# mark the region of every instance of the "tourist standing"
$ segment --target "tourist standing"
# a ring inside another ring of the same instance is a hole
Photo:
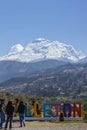
[[[17,117],[17,112],[19,103],[19,99],[16,98],[14,102],[13,101],[14,111],[14,116]]]
[[[2,126],[5,121],[5,100],[3,99],[1,99],[2,109]]]
[[[24,101],[20,101],[18,108],[19,118],[20,122],[20,126],[21,128],[23,124],[25,127],[25,121],[24,116],[25,106],[23,102]]]
[[[5,129],[7,129],[8,125],[9,120],[10,121],[9,125],[9,129],[13,128],[12,127],[12,121],[14,112],[14,108],[12,102],[13,101],[8,101],[8,103],[6,107],[6,112],[7,118],[5,126]]]
[[[3,102],[5,100],[1,99],[0,100],[0,129],[2,129],[2,126],[5,121],[5,115]]]

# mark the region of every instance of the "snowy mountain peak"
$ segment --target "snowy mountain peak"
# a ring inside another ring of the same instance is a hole
[[[86,57],[83,53],[77,51],[70,45],[64,44],[66,43],[61,43],[57,41],[50,41],[46,39],[42,38],[39,38],[34,41],[28,44],[27,44],[25,48],[20,44],[14,45],[11,49],[10,51],[6,56],[0,57],[0,60],[12,60],[24,62],[33,62],[49,59],[59,60],[71,62],[76,62]]]
[[[12,54],[21,53],[19,52],[23,51],[24,47],[20,44],[15,44],[17,45],[12,46],[9,53],[7,54]]]

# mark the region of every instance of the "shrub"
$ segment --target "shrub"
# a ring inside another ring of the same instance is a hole
[[[64,121],[64,116],[63,112],[60,112],[59,119],[59,121]]]
[[[86,123],[87,121],[87,110],[85,113],[84,111],[83,119]]]

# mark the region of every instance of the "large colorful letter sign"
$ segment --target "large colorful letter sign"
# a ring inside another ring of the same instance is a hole
[[[43,116],[42,113],[39,109],[40,112],[38,114],[38,109],[36,101],[34,104],[33,113],[34,111],[33,115],[28,114],[28,107],[26,103],[25,108],[25,117],[34,117],[32,116],[37,117],[59,117],[59,114],[61,110],[64,114],[64,117],[78,117],[76,116],[81,117],[82,117],[82,108],[81,103],[77,104],[76,103],[70,104],[72,103],[67,103],[61,104],[63,103],[56,103],[58,102],[55,103],[45,102],[42,109],[43,113]]]

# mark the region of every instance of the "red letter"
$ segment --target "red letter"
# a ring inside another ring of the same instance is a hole
[[[83,116],[80,114],[82,113],[81,108],[81,103],[78,104],[78,107],[76,103],[73,103],[73,117],[76,117],[76,111],[79,117]]]

